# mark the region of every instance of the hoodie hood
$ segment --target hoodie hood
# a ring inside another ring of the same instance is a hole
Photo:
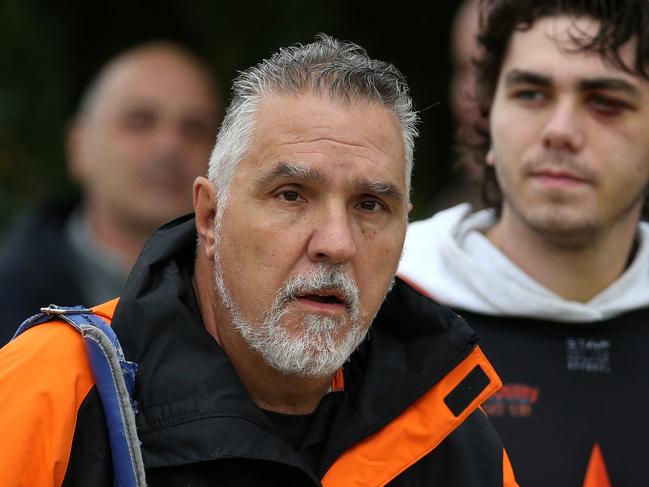
[[[496,223],[496,215],[491,209],[474,212],[469,204],[462,204],[441,212],[426,220],[413,223],[409,226],[398,275],[448,307],[494,316],[514,316],[564,322],[590,322],[604,320],[632,310],[649,306],[649,224],[641,222],[638,229],[638,248],[632,263],[618,279],[586,303],[566,300],[540,284],[514,264],[485,237],[484,232]]]

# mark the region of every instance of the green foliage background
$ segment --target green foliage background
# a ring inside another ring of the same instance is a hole
[[[81,90],[106,60],[130,45],[150,39],[166,38],[182,42],[205,57],[216,73],[228,99],[230,81],[237,72],[267,56],[279,47],[299,42],[308,43],[318,31],[359,43],[374,57],[393,62],[408,77],[417,109],[421,111],[421,135],[416,147],[413,185],[414,219],[426,216],[435,195],[455,176],[451,168],[451,131],[447,100],[450,65],[448,54],[449,23],[457,2],[453,0],[426,3],[407,0],[396,3],[334,0],[234,1],[187,0],[180,2],[161,0],[140,2],[120,0],[109,2],[22,0],[0,0],[0,57],[2,68],[0,79],[0,231],[18,210],[52,195],[69,194],[76,191],[66,177],[64,147],[66,124],[74,112]]]

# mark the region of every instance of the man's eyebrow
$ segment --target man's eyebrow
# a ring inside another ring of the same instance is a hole
[[[282,162],[267,172],[259,176],[257,180],[258,184],[263,185],[268,183],[276,179],[289,178],[294,178],[306,180],[313,180],[319,182],[323,182],[327,179],[321,172],[316,169],[306,167],[286,162]],[[379,195],[394,200],[403,200],[404,196],[394,185],[386,182],[366,179],[360,179],[350,182],[355,192],[362,193],[367,193]]]
[[[382,196],[386,198],[398,201],[404,201],[404,195],[392,184],[380,181],[361,179],[353,182],[354,191],[361,193],[368,193]]]
[[[578,84],[579,89],[583,91],[598,90],[607,90],[620,91],[636,97],[640,96],[639,90],[631,83],[623,79],[619,78],[600,77],[600,78],[587,79],[581,80]],[[553,78],[536,73],[522,70],[513,70],[506,75],[505,80],[506,84],[510,85],[523,84],[528,84],[546,87],[550,87],[553,82]]]
[[[514,69],[508,73],[505,78],[505,83],[508,85],[525,84],[540,85],[538,86],[550,87],[552,84],[552,78],[547,76],[532,72]]]
[[[632,83],[620,78],[596,78],[583,80],[579,84],[580,89],[585,91],[596,90],[605,90],[620,91],[636,97],[641,96],[638,90]]]
[[[260,175],[257,182],[262,185],[276,179],[287,178],[309,179],[319,181],[324,181],[325,178],[323,174],[318,170],[297,165],[287,162],[281,162],[269,171]]]

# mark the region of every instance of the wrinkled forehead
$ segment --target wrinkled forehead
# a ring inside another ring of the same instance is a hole
[[[294,96],[290,95],[268,95],[261,99],[256,112],[251,144],[253,150],[278,151],[291,148],[298,152],[311,150],[335,153],[353,154],[361,158],[375,159],[383,163],[395,166],[399,171],[405,166],[405,150],[401,128],[395,114],[380,104],[364,101],[333,100],[325,96],[311,94]]]

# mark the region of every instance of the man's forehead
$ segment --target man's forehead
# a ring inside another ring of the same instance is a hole
[[[264,96],[260,101],[256,111],[253,132],[253,144],[267,142],[273,138],[275,142],[286,143],[310,142],[319,140],[337,142],[344,144],[362,146],[367,145],[383,151],[388,146],[403,146],[403,138],[400,126],[395,114],[381,104],[360,100],[349,101],[333,99],[324,95],[307,93],[296,95],[280,95],[272,94]]]
[[[540,17],[529,28],[513,32],[503,64],[501,75],[507,75],[506,70],[518,68],[511,63],[552,69],[556,58],[569,58],[578,77],[585,78],[610,75],[640,82],[647,80],[628,72],[612,63],[603,52],[589,46],[600,33],[600,21],[586,16],[562,15]],[[629,67],[634,67],[637,44],[637,39],[633,38],[619,48],[618,53],[622,61]],[[583,64],[588,63],[587,72]]]
[[[392,120],[393,115],[382,107],[378,113],[363,111],[349,115],[359,107],[343,106],[316,96],[279,96],[271,95],[259,104],[248,152],[236,170],[237,177],[250,181],[254,181],[259,188],[277,183],[284,184],[283,179],[300,179],[311,184],[342,188],[357,191],[361,186],[374,189],[391,197],[406,194],[405,161],[402,135],[397,122]]]
[[[188,54],[179,48],[163,45],[139,49],[118,58],[105,67],[94,90],[92,108],[99,106],[104,109],[112,103],[140,104],[144,105],[165,102],[164,97],[171,104],[174,92],[184,100],[201,100],[206,110],[213,110],[218,102],[216,88],[212,83],[211,75]]]

